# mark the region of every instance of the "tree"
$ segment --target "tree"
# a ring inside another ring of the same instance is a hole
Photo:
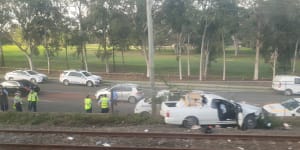
[[[186,24],[188,24],[188,20],[187,20],[185,15],[186,11],[186,7],[187,3],[186,4],[184,0],[174,0],[170,1],[164,1],[163,6],[163,11],[165,14],[165,18],[167,23],[171,25],[172,30],[176,35],[176,40],[175,49],[177,57],[178,64],[179,70],[179,79],[182,80],[182,64],[181,60],[183,43],[183,29]]]
[[[16,24],[10,26],[10,32],[6,34],[5,33],[6,38],[13,42],[16,46],[17,45],[20,50],[26,57],[28,61],[31,71],[34,67],[33,68],[32,56],[35,55],[39,55],[38,45],[40,44],[42,38],[40,37],[44,34],[42,29],[43,27],[42,23],[47,21],[48,20],[44,17],[48,15],[48,13],[43,6],[48,6],[48,5],[50,1],[36,0],[28,1],[16,0],[12,0],[11,2],[10,0],[8,5],[12,6],[11,10],[14,17],[13,20],[17,22]]]
[[[4,54],[3,50],[2,45],[8,42],[3,35],[6,34],[7,30],[6,29],[11,25],[12,17],[10,13],[10,5],[8,5],[8,2],[10,1],[4,0],[3,0],[0,5],[0,66],[5,66]]]

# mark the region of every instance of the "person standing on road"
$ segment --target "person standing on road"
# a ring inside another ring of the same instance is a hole
[[[27,98],[28,102],[28,110],[31,112],[36,112],[37,110],[37,101],[39,101],[39,98],[37,92],[33,89],[31,89],[28,95],[28,100]]]
[[[8,91],[7,93],[6,88],[5,90],[1,84],[0,86],[0,101],[1,109],[3,112],[8,110]]]
[[[117,106],[117,102],[118,96],[115,90],[111,90],[111,109],[113,114],[114,110],[114,106]]]
[[[87,95],[85,99],[84,100],[84,108],[87,114],[88,113],[92,113],[92,98],[91,100],[90,95]]]
[[[109,111],[110,101],[105,93],[102,97],[101,95],[99,102],[98,100],[98,104],[101,108],[101,112],[104,113],[108,113]]]
[[[13,105],[15,108],[17,112],[22,112],[22,101],[21,94],[18,90],[15,94],[13,101]]]

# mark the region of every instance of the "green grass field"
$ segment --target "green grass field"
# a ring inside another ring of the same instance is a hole
[[[233,49],[229,47],[227,51],[226,71],[227,79],[253,79],[254,61],[254,51],[247,48],[242,48],[238,57],[233,56]],[[141,52],[137,50],[132,50],[124,53],[124,65],[122,62],[122,57],[120,51],[115,52],[115,68],[117,73],[146,73],[146,64]],[[163,50],[157,51],[154,58],[155,66],[155,74],[160,75],[178,75],[178,63],[175,55],[171,54],[173,50]],[[29,66],[25,56],[16,46],[10,45],[3,46],[6,66],[12,69],[21,68],[29,68]],[[95,55],[98,48],[97,44],[91,44],[87,46],[88,56],[88,63],[89,71],[94,72],[105,72],[105,65],[103,61]],[[220,57],[211,63],[208,72],[208,77],[216,79],[222,79],[223,60],[221,55]],[[58,54],[58,56],[53,57],[51,61],[51,70],[63,70],[67,69],[65,58],[65,50],[61,50]],[[69,64],[71,69],[81,69],[81,58],[76,56],[76,47],[68,47],[68,56]],[[43,48],[40,48],[40,55],[32,57],[35,69],[47,69],[47,60]],[[272,75],[272,69],[270,64],[266,64],[261,58],[259,77],[261,79],[270,79]],[[191,75],[194,76],[199,76],[199,54],[193,54],[190,59]],[[187,75],[187,56],[182,56],[182,64],[183,76]],[[110,57],[110,70],[113,70],[113,59]]]

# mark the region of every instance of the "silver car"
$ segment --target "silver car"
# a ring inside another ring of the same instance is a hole
[[[117,84],[109,88],[106,88],[98,90],[95,94],[95,96],[98,100],[100,97],[100,96],[106,94],[110,99],[111,95],[111,92],[112,90],[116,92],[118,97],[117,100],[120,101],[127,101],[130,103],[135,103],[143,98],[144,98],[144,94],[143,90],[139,85],[135,84]]]
[[[82,70],[64,70],[60,75],[59,79],[60,83],[62,83],[67,86],[71,84],[79,84],[89,86],[89,87],[101,85],[100,84],[102,80],[102,77],[97,75],[94,75],[89,72]]]
[[[14,70],[16,71],[8,72],[6,73],[4,77],[6,81],[7,80],[26,80],[30,81],[34,83],[40,83],[46,81],[48,79],[47,75],[31,70]]]

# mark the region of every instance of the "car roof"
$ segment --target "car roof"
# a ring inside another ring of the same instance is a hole
[[[135,87],[141,87],[137,84],[129,83],[118,83],[120,84],[116,84],[111,87],[122,86]]]

